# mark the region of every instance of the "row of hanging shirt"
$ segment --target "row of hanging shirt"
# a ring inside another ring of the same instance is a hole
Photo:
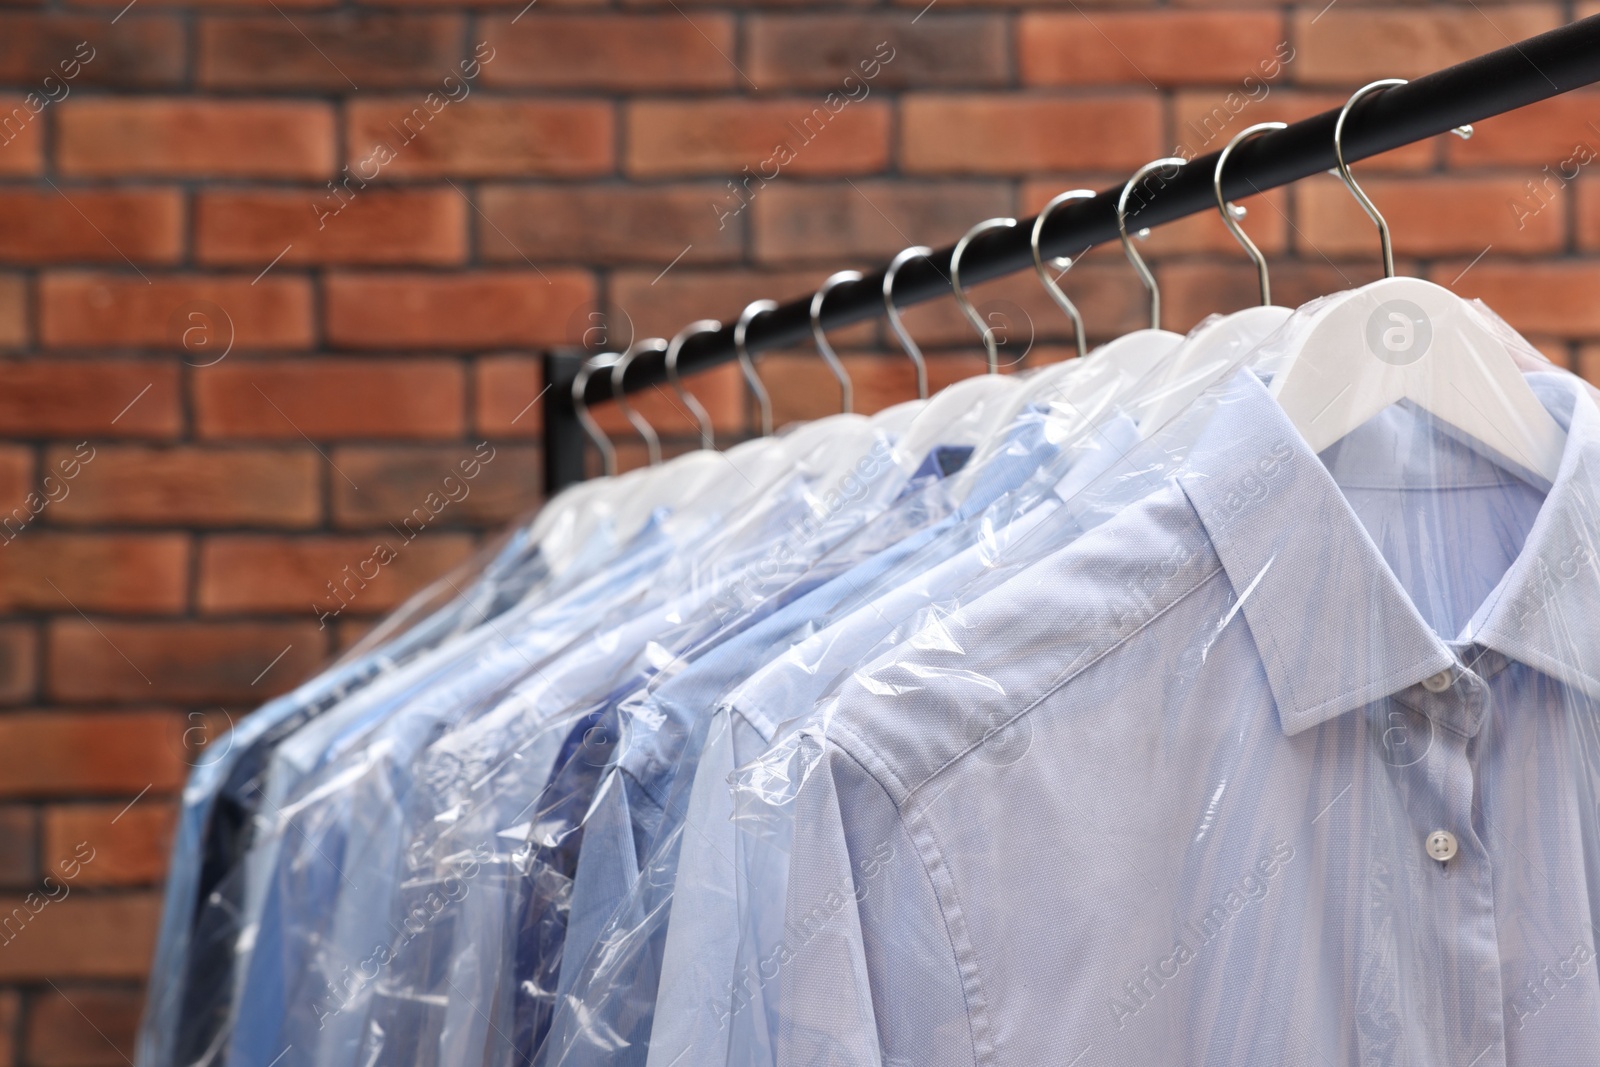
[[[1293,310],[1275,308],[1266,306],[1208,320],[1186,337],[1145,329],[1077,359],[1021,374],[981,376],[870,418],[848,414],[568,490],[465,572],[420,595],[333,667],[244,720],[185,789],[139,1062],[264,1067],[708,1065],[1537,1064],[1600,1062],[1600,993],[1593,922],[1600,883],[1600,409],[1584,382],[1544,361],[1492,312],[1420,279],[1392,278]],[[1071,309],[1041,257],[1038,274]]]

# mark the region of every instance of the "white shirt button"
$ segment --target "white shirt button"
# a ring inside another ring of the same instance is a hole
[[[1443,830],[1436,830],[1429,834],[1426,840],[1425,847],[1430,857],[1441,863],[1448,861],[1456,855],[1458,850],[1458,843],[1456,837],[1450,832]]]
[[[1432,693],[1441,693],[1450,688],[1454,681],[1453,672],[1447,669],[1425,679],[1422,683],[1425,689]]]

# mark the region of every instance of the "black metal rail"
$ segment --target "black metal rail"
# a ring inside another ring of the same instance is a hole
[[[1600,15],[1595,15],[1376,94],[1359,102],[1344,125],[1345,159],[1353,162],[1600,81]],[[1223,188],[1228,199],[1239,199],[1334,168],[1333,136],[1338,108],[1242,143],[1230,157]],[[551,492],[583,477],[585,439],[572,402],[572,384],[585,354],[571,350],[548,353],[545,358],[544,422],[546,485]],[[1211,153],[1148,187],[1128,217],[1149,228],[1216,207],[1212,182],[1217,153]],[[1079,255],[1088,247],[1116,239],[1118,187],[1055,210],[1041,232],[1041,249],[1049,256]],[[1032,268],[1031,219],[1012,229],[999,230],[974,240],[962,260],[963,284],[972,284]],[[829,330],[883,315],[882,269],[830,291],[821,309],[821,323]],[[809,293],[751,321],[746,343],[753,354],[810,340]],[[905,264],[895,279],[895,305],[907,306],[950,294],[949,266],[953,246]],[[735,359],[731,322],[720,331],[693,337],[682,348],[677,369],[685,376]],[[627,392],[648,388],[667,380],[662,355],[645,352],[629,367]],[[592,374],[583,395],[591,406],[612,398],[609,374]]]

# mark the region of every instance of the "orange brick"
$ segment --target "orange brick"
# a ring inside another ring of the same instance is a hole
[[[137,990],[67,984],[43,990],[30,1004],[25,1044],[30,1063],[43,1067],[124,1067],[133,1056],[142,998]]]
[[[1552,29],[1563,21],[1557,4],[1445,6],[1426,10],[1338,6],[1321,12],[1307,6],[1293,15],[1291,31],[1300,53],[1293,65],[1297,83],[1355,87],[1380,78],[1415,78]]]
[[[456,362],[447,360],[320,359],[308,360],[234,361],[195,372],[196,428],[201,437],[215,439],[253,438],[278,440],[371,438],[448,439],[459,436],[464,424],[464,372]]]
[[[132,796],[149,787],[155,793],[171,792],[181,786],[186,773],[181,736],[183,719],[178,713],[162,711],[82,711],[57,708],[49,711],[15,712],[0,717],[0,769],[0,794],[9,797]],[[93,633],[81,620],[76,624]]]
[[[44,817],[44,862],[59,877],[73,870],[71,863],[93,849],[93,859],[78,866],[74,886],[107,886],[148,885],[158,883],[166,869],[176,814],[176,804],[148,794],[141,798],[132,796],[105,803],[63,805],[47,808]]]
[[[585,272],[553,269],[549,271],[507,271],[448,276],[396,273],[331,275],[325,283],[327,330],[331,342],[346,347],[414,347],[459,349],[517,344],[539,345],[564,343],[584,310],[595,302],[594,282]]]
[[[310,283],[303,278],[266,276],[254,282],[246,277],[207,276],[153,277],[149,280],[123,275],[65,271],[47,274],[40,283],[40,328],[42,343],[53,348],[119,346],[182,350],[185,363],[205,367],[221,358],[223,352],[265,348],[306,348],[312,339]]]
[[[57,161],[64,173],[75,176],[112,177],[128,176],[322,178],[333,175],[335,154],[333,112],[327,105],[307,102],[207,101],[177,98],[155,99],[70,98],[53,113],[58,126]]]
[[[18,1061],[16,1040],[21,1016],[21,1005],[19,991],[12,989],[0,989],[0,1067],[15,1067]]]
[[[18,534],[0,534],[10,540],[0,540],[0,609],[13,611],[175,613],[184,609],[188,583],[188,546],[185,534],[77,534],[25,528]],[[0,514],[0,523],[9,526],[10,515]],[[73,484],[65,483],[62,487],[70,493]]]
[[[1446,157],[1451,167],[1512,166],[1524,180],[1543,180],[1542,168],[1558,171],[1565,163],[1568,174],[1576,166],[1583,170],[1593,164],[1582,164],[1583,155],[1600,156],[1600,92],[1576,90],[1474,124],[1474,135],[1468,140],[1446,137]]]
[[[116,263],[172,263],[180,257],[182,237],[182,199],[175,191],[67,189],[49,190],[10,190],[0,193],[0,261],[24,264],[77,262]]]
[[[1086,144],[1094,146],[1096,165],[1128,173],[1161,154],[1161,108],[1157,99],[1135,96],[1022,97],[1006,95],[954,95],[912,94],[902,98],[900,153],[902,166],[909,172],[959,174],[1021,174],[1082,164]]]
[[[403,531],[382,530],[371,535],[296,539],[250,535],[217,536],[204,542],[200,558],[199,605],[206,612],[222,614],[240,612],[284,612],[329,618],[390,611],[412,593],[469,557],[474,547],[468,535],[433,532],[408,539]],[[451,488],[458,496],[471,485],[458,474]]]
[[[366,186],[353,175],[344,175],[337,184],[300,191],[203,192],[196,198],[196,256],[207,264],[263,267],[281,254],[280,266],[316,264],[373,265],[421,264],[442,265],[460,264],[466,258],[468,202],[452,189],[383,189]]]
[[[147,89],[177,86],[182,81],[185,68],[184,30],[180,21],[170,16],[128,18],[112,24],[102,17],[53,11],[47,14],[15,12],[0,13],[0,81],[29,86],[42,97],[54,96],[58,102],[84,86]]]
[[[1003,16],[992,14],[947,15],[934,8],[914,22],[900,13],[856,13],[760,14],[747,17],[747,73],[765,90],[785,88],[839,89],[862,100],[875,91],[892,88],[999,87],[1010,83],[1010,31]]]
[[[49,360],[16,360],[0,364],[0,423],[17,436],[172,437],[181,429],[177,368],[168,362],[109,360]]]
[[[624,346],[632,340],[658,336],[670,336],[689,322],[703,317],[725,322],[736,321],[742,310],[753,300],[768,298],[783,302],[814,290],[827,277],[827,269],[760,271],[745,269],[686,269],[679,267],[658,278],[657,271],[615,271],[609,289],[604,325],[609,331],[607,347]],[[837,345],[861,344],[876,335],[871,323],[831,332],[830,337]]]
[[[1590,298],[1600,284],[1600,265],[1586,262],[1550,263],[1494,263],[1486,260],[1469,271],[1451,288],[1462,296],[1482,299],[1515,328],[1525,333],[1543,333],[1568,338],[1600,337],[1600,303]],[[1437,273],[1447,280],[1466,266],[1465,260],[1459,264],[1441,264]]]
[[[747,165],[753,174],[824,175],[869,173],[883,168],[888,162],[889,108],[872,99],[853,104],[841,91],[822,99],[745,101],[631,101],[626,110],[627,172],[637,177],[701,174],[739,174]]]
[[[42,981],[47,978],[142,979],[147,973],[160,914],[161,898],[156,892],[109,896],[81,894],[68,888],[70,894],[56,902],[44,903],[34,915],[24,895],[0,899],[0,923],[9,917],[16,932],[0,954],[0,981]],[[19,907],[28,918],[17,917]],[[35,900],[47,900],[41,893]]]
[[[540,360],[536,357],[514,354],[498,354],[477,359],[474,364],[475,429],[477,433],[493,438],[541,439],[543,424],[542,414],[543,380]]]
[[[999,182],[958,182],[916,183],[899,180],[864,180],[851,183],[797,185],[780,182],[758,189],[743,213],[751,218],[755,259],[764,263],[807,261],[822,263],[886,260],[913,242],[937,247],[957,241],[978,220],[1008,214],[1012,209],[1012,191]]]
[[[27,306],[29,302],[27,284],[21,276],[0,274],[0,350],[23,348],[28,342]]]
[[[477,198],[477,240],[482,258],[500,262],[657,263],[663,268],[682,253],[682,263],[725,262],[741,258],[743,227],[738,219],[723,219],[733,201],[727,185],[701,182],[690,185],[632,187],[596,186],[525,187],[500,185],[483,189]]]
[[[352,91],[413,85],[443,91],[443,79],[454,72],[459,85],[460,38],[464,27],[458,15],[339,14],[303,16],[292,21],[272,12],[257,17],[204,18],[199,25],[198,81],[207,88]]]
[[[195,448],[155,448],[99,445],[72,484],[72,494],[49,508],[52,523],[116,523],[132,525],[159,525],[301,527],[313,524],[320,517],[319,483],[325,461],[309,448],[207,450]],[[55,465],[72,456],[72,449],[57,447],[46,452],[46,464]]]
[[[501,523],[528,512],[540,499],[541,462],[538,448],[497,443],[397,447],[345,446],[333,450],[332,461],[351,476],[351,483],[337,478],[331,484],[335,525],[347,529],[392,529],[391,523],[430,536],[439,530]],[[465,496],[453,489],[456,499],[448,499],[445,478],[459,479],[470,472]]]
[[[93,622],[73,616],[51,621],[48,637],[47,672],[49,692],[57,702],[135,703],[162,700],[254,706],[302,681],[324,659],[327,646],[315,622]]]
[[[409,97],[351,101],[347,106],[347,161],[354,173],[363,178],[478,177],[585,177],[612,171],[615,134],[611,103],[599,101],[542,101],[487,98],[475,95],[460,103],[450,103],[435,114],[420,101]]]
[[[8,804],[0,807],[0,885],[9,888],[23,887],[33,888],[40,878],[36,854],[39,848],[38,820],[35,807],[23,804]]]
[[[495,59],[482,67],[484,85],[500,87],[538,87],[563,89],[729,89],[742,81],[731,57],[736,53],[733,16],[720,13],[641,15],[544,14],[535,9],[519,16],[502,16],[485,19],[478,32],[496,51]]]
[[[1121,84],[1174,86],[1210,83],[1266,87],[1281,77],[1296,53],[1285,37],[1282,16],[1272,12],[1228,11],[1206,12],[1076,12],[1025,13],[1017,23],[1018,57],[1023,84],[1043,86]]]
[[[45,121],[41,118],[50,105],[37,93],[15,94],[0,94],[0,176],[23,176],[37,174],[42,170]]]
[[[39,644],[37,634],[32,624],[0,624],[0,703],[17,704],[34,701],[37,697],[37,655]]]
[[[1521,201],[1519,185],[1511,178],[1377,178],[1364,181],[1362,186],[1390,223],[1397,254],[1421,257],[1457,255],[1475,256],[1492,244],[1496,254],[1559,251],[1565,236],[1565,210],[1559,205],[1540,212],[1515,213],[1510,206]],[[1302,254],[1335,256],[1378,255],[1378,233],[1359,204],[1336,177],[1321,175],[1297,184],[1297,241],[1303,245]]]
[[[1217,210],[1213,209],[1180,219],[1155,229],[1149,239],[1139,245],[1141,253],[1150,258],[1204,252],[1243,257],[1244,252],[1223,223]],[[1283,252],[1287,246],[1288,222],[1288,197],[1286,189],[1276,189],[1236,202],[1248,211],[1241,224],[1249,236],[1266,254],[1273,255]],[[1022,213],[1029,216],[1036,215],[1050,199],[1070,186],[1059,181],[1025,183],[1022,195]]]

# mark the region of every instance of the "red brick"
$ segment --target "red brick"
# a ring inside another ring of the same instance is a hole
[[[1161,108],[1156,99],[1133,96],[1020,97],[1011,95],[959,95],[912,94],[903,98],[900,140],[900,163],[908,172],[960,174],[1027,174],[1034,171],[1066,168],[1082,163],[1086,144],[1094,146],[1096,166],[1129,172],[1161,154]]]
[[[1169,329],[1188,330],[1208,315],[1240,309],[1260,303],[1255,268],[1241,259],[1224,264],[1191,261],[1163,264],[1158,272],[1163,299],[1163,316]],[[1312,299],[1372,281],[1382,273],[1375,255],[1370,263],[1334,264],[1323,261],[1308,263],[1291,260],[1272,261],[1270,274],[1274,304],[1295,308]]]
[[[553,269],[549,271],[500,271],[451,276],[400,273],[331,275],[325,282],[327,331],[330,341],[343,347],[423,347],[457,349],[521,344],[540,345],[564,343],[583,309],[595,304],[594,281],[585,272]]]
[[[25,528],[11,540],[0,540],[0,609],[9,611],[173,613],[183,610],[187,588],[188,546],[185,534],[77,534]]]
[[[1158,227],[1148,240],[1139,244],[1140,252],[1151,260],[1189,253],[1212,252],[1227,257],[1244,257],[1244,252],[1222,221],[1219,212],[1214,208]],[[1289,198],[1286,190],[1276,189],[1236,202],[1248,211],[1241,224],[1253,241],[1268,255],[1281,254],[1287,246]],[[1058,180],[1029,182],[1023,187],[1021,213],[1026,216],[1035,215],[1050,199],[1070,186]]]
[[[31,624],[14,623],[0,625],[0,703],[15,704],[33,701],[37,696],[37,669],[39,644],[35,630]]]
[[[1294,64],[1294,77],[1298,83],[1353,87],[1381,78],[1414,78],[1541,33],[1564,22],[1557,4],[1447,6],[1421,10],[1399,10],[1369,7],[1336,7],[1320,13],[1309,6],[1294,13],[1291,30],[1300,52]]]
[[[466,258],[468,202],[452,189],[386,189],[366,187],[353,175],[337,184],[300,191],[216,191],[200,193],[195,202],[196,256],[207,264],[263,267],[282,253],[278,264],[285,267],[314,264],[383,265],[411,264],[450,265],[462,263]]]
[[[1574,368],[1580,375],[1593,385],[1600,386],[1600,346],[1592,345],[1585,345],[1580,348]]]
[[[20,886],[31,887],[38,883],[39,874],[36,854],[39,846],[38,821],[35,809],[28,805],[9,804],[0,807],[0,886],[11,888]]]
[[[83,859],[78,847],[86,843],[93,852],[93,859],[79,867],[74,886],[116,886],[157,884],[166,870],[176,813],[175,803],[147,795],[141,798],[132,796],[105,803],[77,804],[47,807],[44,817],[44,862],[48,871],[59,877],[72,871],[72,859]]]
[[[1590,156],[1600,156],[1600,92],[1577,90],[1473,124],[1474,134],[1468,141],[1453,137],[1444,138],[1447,159],[1451,168],[1511,165],[1523,180],[1543,180],[1542,167],[1556,172],[1565,164],[1569,175],[1575,166],[1585,169],[1593,165],[1581,163],[1581,149],[1587,145]]]
[[[1180,152],[1197,156],[1220,150],[1241,131],[1255,124],[1274,121],[1295,122],[1341,107],[1349,97],[1346,93],[1307,93],[1279,88],[1264,96],[1251,97],[1241,90],[1214,90],[1180,91],[1175,95],[1174,120]],[[1359,165],[1362,173],[1370,171],[1431,169],[1436,158],[1438,139],[1414,143],[1364,161]]]
[[[496,50],[495,60],[483,66],[483,84],[499,87],[535,87],[563,89],[728,89],[743,82],[731,58],[736,53],[733,16],[720,13],[641,15],[542,14],[535,10],[523,15],[485,19],[478,32]]]
[[[17,1057],[16,1036],[19,1031],[19,1021],[21,1017],[20,993],[13,989],[0,989],[0,1067],[15,1067],[18,1061]]]
[[[91,462],[84,464],[69,496],[50,507],[51,522],[144,525],[299,527],[315,524],[321,512],[318,486],[324,461],[312,449],[225,449],[120,447],[99,445]],[[45,461],[52,465],[73,454],[66,448],[51,448]]]
[[[55,10],[47,14],[17,12],[0,14],[0,81],[29,87],[43,98],[65,101],[78,89],[90,86],[149,89],[176,86],[182,82],[186,65],[183,27],[178,19],[170,16],[152,17],[136,11],[112,25],[100,16],[66,14]]]
[[[913,242],[938,247],[958,240],[977,220],[1011,213],[1013,207],[1011,190],[999,183],[912,183],[896,179],[847,183],[794,185],[780,182],[756,190],[746,210],[750,213],[755,259],[763,263],[886,260]]]
[[[307,279],[271,275],[254,281],[242,276],[153,276],[149,281],[124,275],[64,271],[45,275],[40,284],[40,333],[44,345],[55,348],[117,346],[184,349],[184,362],[201,367],[221,359],[220,352],[267,348],[306,348],[312,341],[311,289]]]
[[[333,462],[350,475],[354,486],[339,478],[331,483],[334,523],[341,528],[392,529],[391,523],[417,534],[439,530],[502,523],[527,512],[539,501],[542,468],[538,449],[527,446],[464,443],[450,446],[396,447],[344,446],[333,451]],[[466,495],[445,482],[446,477],[462,481],[464,472],[476,475],[466,479]]]
[[[742,254],[743,228],[736,220],[718,227],[719,208],[724,211],[732,196],[725,184],[698,183],[691,185],[631,187],[624,186],[488,187],[477,196],[477,244],[484,259],[503,262],[653,263],[663,267],[683,253],[682,263],[736,261]]]
[[[541,362],[538,357],[515,354],[497,354],[475,360],[473,394],[475,402],[474,429],[478,434],[499,439],[541,439],[543,424],[543,383]]]
[[[177,368],[168,362],[108,360],[53,360],[11,360],[0,364],[4,387],[0,392],[0,423],[16,436],[171,437],[181,430]]]
[[[763,88],[813,88],[840,91],[860,101],[877,88],[998,87],[1009,82],[1009,38],[1005,19],[997,15],[946,15],[931,13],[913,23],[901,13],[884,14],[754,15],[747,22],[748,73]]]
[[[42,170],[43,162],[44,128],[43,113],[49,106],[40,95],[32,93],[0,93],[0,176],[20,176],[37,174]]]
[[[603,101],[498,99],[474,96],[432,114],[419,99],[410,97],[351,101],[347,106],[347,163],[362,178],[488,177],[587,177],[612,171],[615,131],[612,104]]]
[[[1556,190],[1553,182],[1549,190],[1541,189],[1540,194],[1547,206],[1542,208],[1542,212],[1554,212],[1567,205],[1567,210],[1576,210],[1578,247],[1587,250],[1600,249],[1600,191],[1589,181],[1580,180],[1562,189]],[[1526,211],[1538,206],[1540,201],[1528,194],[1524,185],[1524,195],[1515,202],[1522,207],[1506,209],[1513,215],[1527,222]]]
[[[22,348],[28,344],[27,308],[29,301],[26,281],[19,275],[0,274],[0,350]],[[0,147],[0,157],[5,151]]]
[[[702,373],[683,377],[682,382],[686,390],[697,398],[710,416],[714,432],[722,435],[743,429],[745,424],[745,384],[736,364],[728,364]],[[649,388],[630,397],[630,404],[663,438],[698,442],[699,427],[690,409],[666,383]],[[616,404],[605,404],[594,409],[593,413],[603,432],[621,439],[634,438],[637,432]]]
[[[1021,77],[1024,85],[1052,86],[1121,84],[1173,86],[1211,83],[1263,87],[1282,77],[1287,60],[1292,67],[1295,51],[1285,38],[1282,16],[1274,12],[1225,11],[1213,12],[1097,12],[1092,14],[1081,12],[1025,13],[1016,24]]]
[[[333,112],[327,104],[304,102],[197,100],[180,98],[95,98],[65,101],[53,114],[58,127],[57,162],[66,175],[104,177],[148,176],[316,179],[331,176],[336,169]]]
[[[10,713],[0,717],[0,769],[0,794],[9,797],[133,796],[148,787],[155,793],[171,792],[181,785],[187,770],[182,757],[182,716],[169,711],[83,711],[55,708],[48,711]],[[78,620],[71,624],[93,634],[88,625]]]
[[[141,0],[139,7],[155,9],[176,7],[187,10],[224,11],[235,10],[272,10],[273,3],[280,8],[296,11],[336,6],[337,0],[257,0]],[[79,0],[78,6],[109,9],[113,14],[126,5],[126,0]]]
[[[1462,296],[1482,299],[1515,328],[1525,333],[1544,333],[1570,338],[1600,337],[1600,303],[1590,298],[1600,284],[1600,265],[1587,262],[1546,263],[1490,262],[1486,259],[1470,270],[1451,288]],[[1464,260],[1458,264],[1440,264],[1436,272],[1444,281],[1455,277],[1468,263]]]
[[[224,622],[92,622],[73,616],[52,620],[48,636],[47,673],[50,695],[57,702],[135,703],[154,699],[194,703],[219,702],[254,706],[302,681],[325,658],[326,644],[315,621],[266,623]]]
[[[198,83],[209,88],[351,91],[412,86],[459,94],[462,21],[459,16],[371,14],[304,15],[291,21],[275,13],[256,16],[207,18],[199,27]],[[444,79],[454,73],[457,77],[450,87],[444,86]]]
[[[125,1067],[133,1055],[142,997],[137,990],[69,985],[44,989],[30,1004],[25,1045],[30,1064],[40,1067]]]
[[[1366,179],[1361,185],[1390,223],[1397,254],[1421,257],[1460,255],[1475,256],[1492,243],[1496,254],[1557,251],[1565,236],[1565,211],[1560,205],[1521,217],[1509,209],[1521,191],[1513,178],[1438,178]],[[1379,255],[1378,233],[1357,201],[1336,177],[1322,175],[1297,184],[1297,241],[1303,245],[1303,254],[1337,256]]]
[[[0,981],[59,981],[64,978],[143,979],[147,973],[161,907],[160,895],[155,892],[109,896],[81,894],[70,891],[64,899],[48,903],[28,920],[13,920],[12,929],[17,931],[0,954]],[[0,899],[0,920],[13,917],[19,907],[28,915],[25,896]],[[49,899],[40,894],[36,901]]]
[[[202,547],[198,596],[200,609],[209,613],[270,612],[337,616],[373,614],[393,609],[412,593],[467,558],[473,550],[473,540],[466,534],[431,533],[408,540],[404,534],[382,529],[372,535],[290,539],[252,535],[221,536],[208,539]],[[458,496],[471,484],[458,476],[450,489]]]
[[[772,172],[795,176],[871,173],[888,164],[889,110],[886,104],[870,100],[853,104],[842,94],[829,94],[834,106],[821,99],[773,100],[633,101],[626,110],[627,172],[637,177],[701,174],[739,174],[747,165],[753,174]]]
[[[195,372],[196,429],[201,437],[212,439],[326,440],[358,438],[447,439],[459,436],[464,424],[464,369],[451,360],[381,360],[320,358],[312,360],[235,361]]]

